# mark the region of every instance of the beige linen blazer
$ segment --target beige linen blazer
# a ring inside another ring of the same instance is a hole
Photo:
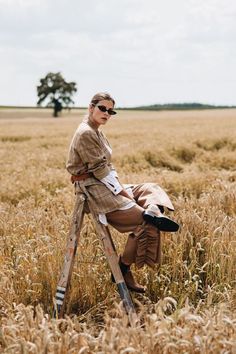
[[[110,171],[114,168],[111,163],[111,154],[109,150],[110,145],[104,134],[99,130],[86,118],[78,127],[72,139],[70,146],[66,167],[69,173],[73,175],[80,175],[84,173],[91,173],[94,175],[80,182],[76,182],[76,193],[83,193],[87,196],[88,204],[97,213],[107,213],[118,209],[127,205],[131,200],[120,195],[114,195],[100,180],[109,174]]]

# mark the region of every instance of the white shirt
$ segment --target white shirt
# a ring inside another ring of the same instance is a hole
[[[101,182],[105,184],[108,189],[112,191],[112,193],[116,195],[120,193],[123,189],[117,178],[118,176],[116,170],[111,170],[108,175],[101,179],[100,180]],[[125,210],[130,208],[134,206],[136,202],[130,201],[127,205],[119,209],[120,210]],[[128,187],[126,190],[128,194],[132,197],[132,192],[131,188]],[[106,147],[109,151],[111,155],[112,152],[112,148],[111,150],[110,146],[106,145]]]

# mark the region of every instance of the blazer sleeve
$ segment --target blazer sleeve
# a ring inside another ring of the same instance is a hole
[[[104,151],[97,136],[95,132],[89,131],[85,131],[80,137],[76,148],[79,155],[82,161],[86,166],[89,172],[93,173],[93,174],[97,179],[101,179],[105,177],[109,174],[110,170],[107,163],[107,159],[105,155]]]

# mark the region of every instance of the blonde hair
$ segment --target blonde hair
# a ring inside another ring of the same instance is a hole
[[[109,93],[105,92],[100,92],[96,94],[95,94],[91,100],[90,104],[92,105],[96,105],[99,101],[104,100],[112,101],[113,105],[115,105],[115,101],[111,96]]]

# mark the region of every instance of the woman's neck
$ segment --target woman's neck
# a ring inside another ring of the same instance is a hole
[[[91,119],[93,118],[89,116],[86,118],[86,122],[90,125],[89,126],[96,130],[98,130],[98,129],[100,125],[101,124],[99,124],[93,121],[95,120]]]

